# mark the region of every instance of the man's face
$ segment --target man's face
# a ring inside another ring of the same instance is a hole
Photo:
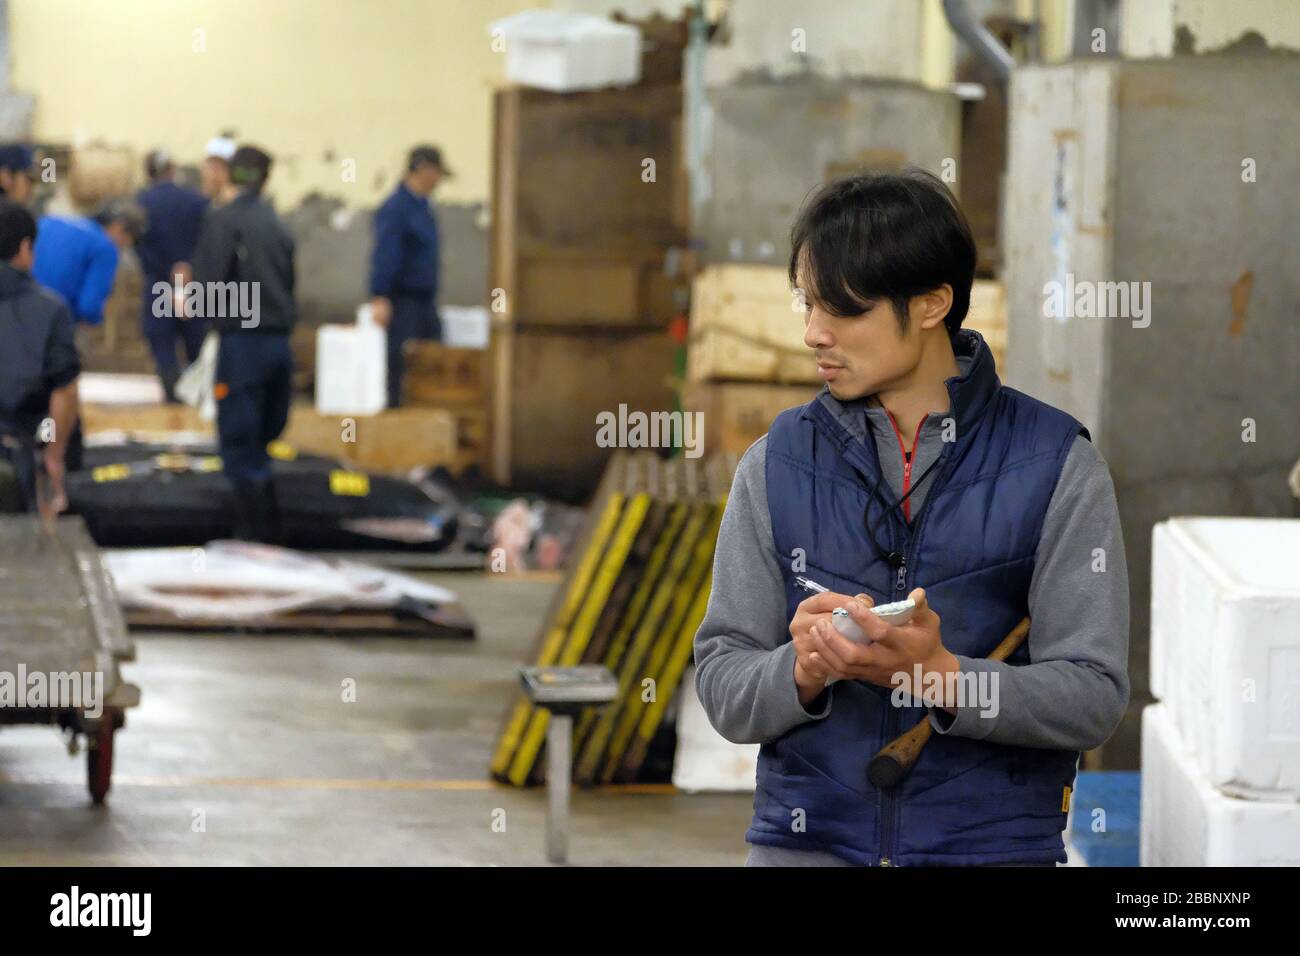
[[[426,196],[431,195],[443,178],[443,172],[439,167],[426,163],[418,166],[412,173],[412,185],[416,193]]]
[[[0,169],[0,185],[9,199],[22,205],[27,205],[31,198],[33,189],[33,181],[30,175],[25,171],[17,170]]]
[[[10,261],[10,265],[16,269],[26,272],[31,270],[33,262],[33,246],[30,239],[22,239],[18,252]]]
[[[857,315],[840,317],[832,314],[811,293],[805,292],[805,345],[813,350],[820,378],[827,384],[833,396],[845,401],[873,394],[906,377],[919,364],[922,345],[918,322],[910,315],[906,330],[901,330],[892,304],[884,298],[868,302],[864,311]],[[807,289],[801,274],[799,289]]]
[[[209,197],[215,197],[229,182],[229,166],[225,161],[215,157],[207,157],[200,166],[200,179],[202,192]]]

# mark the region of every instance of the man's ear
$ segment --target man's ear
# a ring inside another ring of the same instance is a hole
[[[945,284],[918,296],[913,301],[913,307],[917,312],[920,326],[923,330],[933,328],[942,323],[952,306],[953,298],[952,286]]]

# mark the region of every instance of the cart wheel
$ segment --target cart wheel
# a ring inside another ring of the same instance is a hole
[[[114,710],[106,708],[101,718],[98,731],[88,743],[87,755],[88,785],[94,805],[102,805],[110,788],[113,763],[113,741],[118,717]]]

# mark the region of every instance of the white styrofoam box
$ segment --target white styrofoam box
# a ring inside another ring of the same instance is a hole
[[[621,23],[593,15],[546,10],[528,10],[489,24],[489,31],[493,38],[502,37],[505,41],[507,78],[514,82],[555,92],[564,92],[630,85],[639,81],[641,64],[641,30],[634,25]]]
[[[438,309],[442,327],[441,341],[445,346],[457,348],[487,349],[489,342],[490,319],[487,308],[480,306],[467,306],[441,305]]]
[[[81,402],[91,404],[131,405],[140,404],[160,404],[165,400],[162,386],[157,375],[83,372],[78,378],[78,393]]]
[[[1300,794],[1300,519],[1177,518],[1155,525],[1153,536],[1150,684],[1155,697],[1163,702],[1212,785],[1251,791]]]
[[[358,307],[356,324],[350,326],[333,324],[320,326],[317,333],[315,407],[322,414],[354,415],[374,414],[384,409],[387,403],[387,374],[386,331],[372,321],[370,305]]]
[[[1200,770],[1163,704],[1146,706],[1142,716],[1142,774],[1140,856],[1141,866],[1300,866],[1300,797],[1262,800],[1232,797],[1212,786]]]
[[[719,735],[710,723],[696,692],[695,669],[692,665],[685,671],[678,694],[677,745],[674,760],[672,783],[677,789],[687,792],[752,792],[755,787],[759,745],[734,744]]]

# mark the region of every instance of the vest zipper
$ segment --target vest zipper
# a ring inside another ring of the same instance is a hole
[[[923,504],[914,528],[909,528],[908,540],[897,573],[895,588],[900,599],[906,595],[908,559],[913,555],[916,542],[923,527],[923,522],[937,489],[941,486],[947,466],[946,462],[939,466],[939,473]],[[881,866],[893,866],[891,856],[896,835],[895,817],[898,807],[896,788],[884,791],[882,803]],[[898,736],[901,719],[898,708],[891,708],[887,722],[886,740],[893,740]],[[904,451],[905,464],[903,493],[906,494],[909,488],[912,453]],[[918,425],[913,451],[923,422]],[[905,508],[910,505],[910,499],[904,502]],[[901,449],[901,435],[898,435]]]
[[[910,484],[912,469],[912,460],[918,443],[921,430],[929,415],[924,415],[918,423],[914,437],[911,450],[906,449],[903,444],[902,434],[893,415],[886,409],[887,414],[895,432],[904,463],[902,489],[899,497],[906,496],[910,489]],[[903,498],[903,512],[905,521],[910,523],[910,498]]]

